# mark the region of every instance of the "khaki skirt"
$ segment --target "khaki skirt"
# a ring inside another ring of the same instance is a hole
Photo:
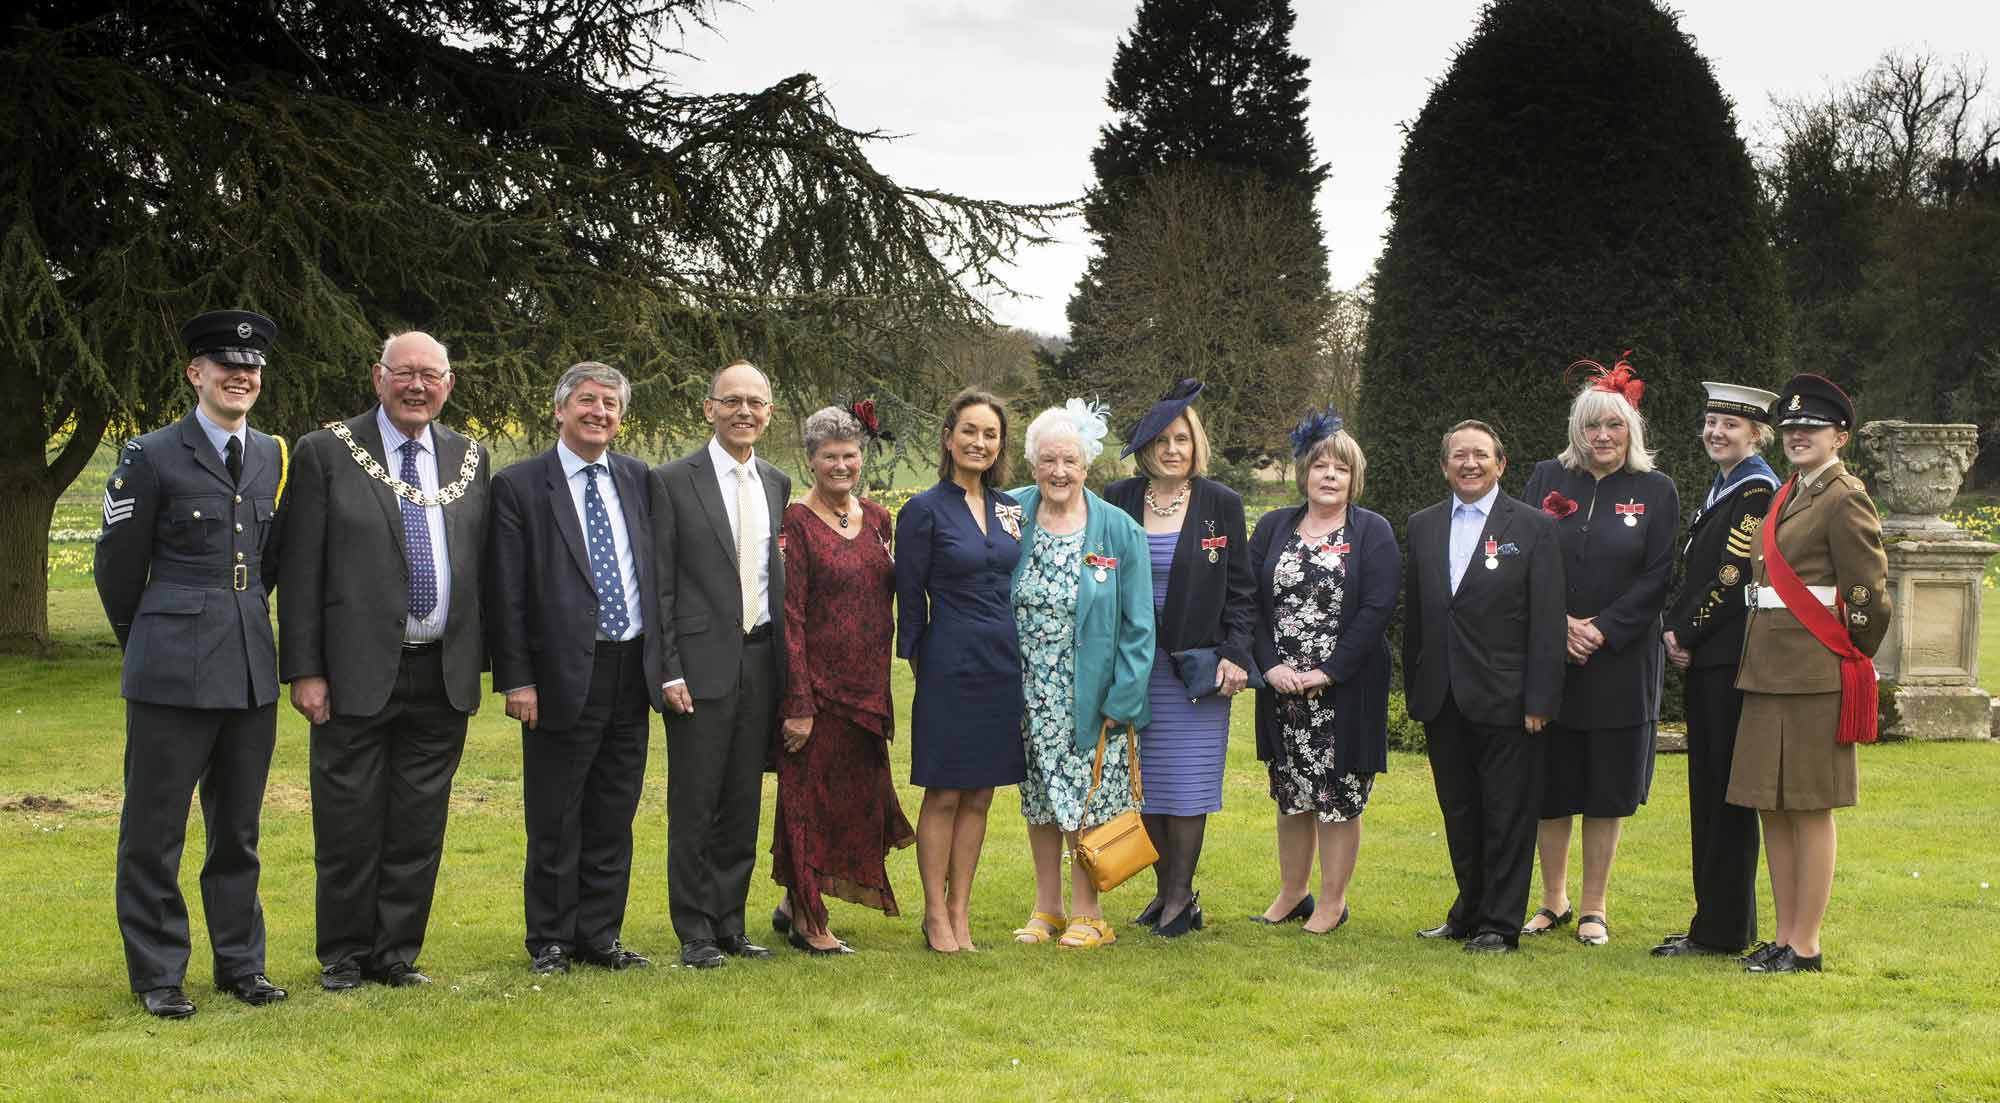
[[[1731,804],[1762,810],[1808,811],[1852,806],[1858,803],[1858,779],[1855,746],[1836,743],[1841,701],[1840,692],[1816,694],[1773,694],[1745,691],[1726,799]]]

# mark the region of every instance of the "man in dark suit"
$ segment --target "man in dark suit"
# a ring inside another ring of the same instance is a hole
[[[791,485],[786,475],[753,454],[772,411],[769,382],[755,366],[740,360],[715,373],[702,409],[715,434],[704,447],[649,473],[651,500],[666,713],[669,837],[668,867],[671,917],[686,966],[717,967],[729,956],[766,957],[769,951],[750,942],[744,932],[744,914],[758,831],[762,769],[777,727],[776,706],[784,684],[783,562],[777,534]]]
[[[182,990],[191,947],[188,910],[177,882],[191,795],[199,788],[207,845],[200,881],[218,988],[251,1005],[264,1005],[288,996],[264,976],[266,939],[260,900],[259,819],[275,737],[277,679],[266,592],[277,550],[272,535],[285,462],[281,442],[247,426],[276,325],[261,314],[227,309],[205,313],[184,326],[180,335],[192,358],[184,370],[197,404],[182,420],[127,443],[103,493],[103,526],[95,548],[94,575],[101,601],[124,653],[121,692],[126,701],[125,794],[117,846],[116,907],[131,987],[148,1013],[183,1019],[197,1010]]]
[[[650,960],[620,944],[632,858],[632,824],[643,788],[651,708],[660,708],[659,632],[649,625],[654,566],[646,464],[610,451],[631,393],[625,376],[607,365],[586,361],[568,368],[555,387],[554,410],[560,440],[549,452],[511,465],[494,477],[485,578],[486,622],[496,690],[505,694],[507,715],[521,721],[527,849],[524,883],[527,949],[537,974],[568,972],[573,959],[612,969],[648,966]]]
[[[454,387],[446,348],[427,333],[411,332],[390,337],[372,371],[378,407],[303,437],[297,446],[283,536],[291,553],[279,569],[280,675],[291,684],[291,704],[313,724],[309,760],[317,878],[317,946],[323,989],[345,991],[370,978],[397,987],[429,983],[414,967],[427,925],[441,855],[451,784],[461,756],[469,715],[478,709],[485,658],[479,590],[488,512],[489,455],[474,442],[434,421]]]
[[[1441,460],[1452,496],[1411,516],[1402,661],[1408,710],[1424,727],[1458,892],[1443,925],[1419,932],[1419,937],[1460,939],[1468,952],[1506,952],[1516,949],[1529,893],[1540,801],[1541,749],[1535,737],[1560,705],[1566,638],[1563,566],[1553,523],[1543,512],[1498,491],[1506,454],[1496,431],[1481,421],[1463,421],[1444,437]]]

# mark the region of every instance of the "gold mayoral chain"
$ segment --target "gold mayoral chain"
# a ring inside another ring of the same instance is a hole
[[[476,474],[480,455],[479,444],[468,439],[468,449],[457,480],[432,495],[393,476],[358,444],[345,424],[336,420],[323,425],[346,445],[358,466],[401,498],[421,507],[445,506],[463,496]]]

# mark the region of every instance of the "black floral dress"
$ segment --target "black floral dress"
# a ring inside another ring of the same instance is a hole
[[[1360,817],[1372,788],[1373,774],[1336,774],[1335,769],[1335,697],[1328,691],[1315,696],[1281,695],[1277,711],[1279,743],[1268,765],[1271,796],[1284,815],[1314,812],[1322,822],[1342,822]],[[1303,673],[1331,659],[1343,626],[1346,570],[1344,547],[1349,543],[1347,525],[1315,541],[1298,536],[1281,552],[1273,570],[1276,648],[1281,662]]]

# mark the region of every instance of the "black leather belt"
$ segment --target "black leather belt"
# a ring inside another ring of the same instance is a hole
[[[406,655],[441,651],[442,641],[415,642],[406,641],[402,643],[402,651]]]
[[[772,622],[766,621],[744,634],[744,643],[761,642],[770,638],[772,634]]]
[[[595,651],[599,654],[615,654],[642,647],[644,639],[643,634],[624,641],[600,640],[595,641]]]
[[[151,564],[149,575],[151,581],[164,582],[200,589],[246,591],[250,588],[252,563],[208,566],[169,561],[156,560]]]

